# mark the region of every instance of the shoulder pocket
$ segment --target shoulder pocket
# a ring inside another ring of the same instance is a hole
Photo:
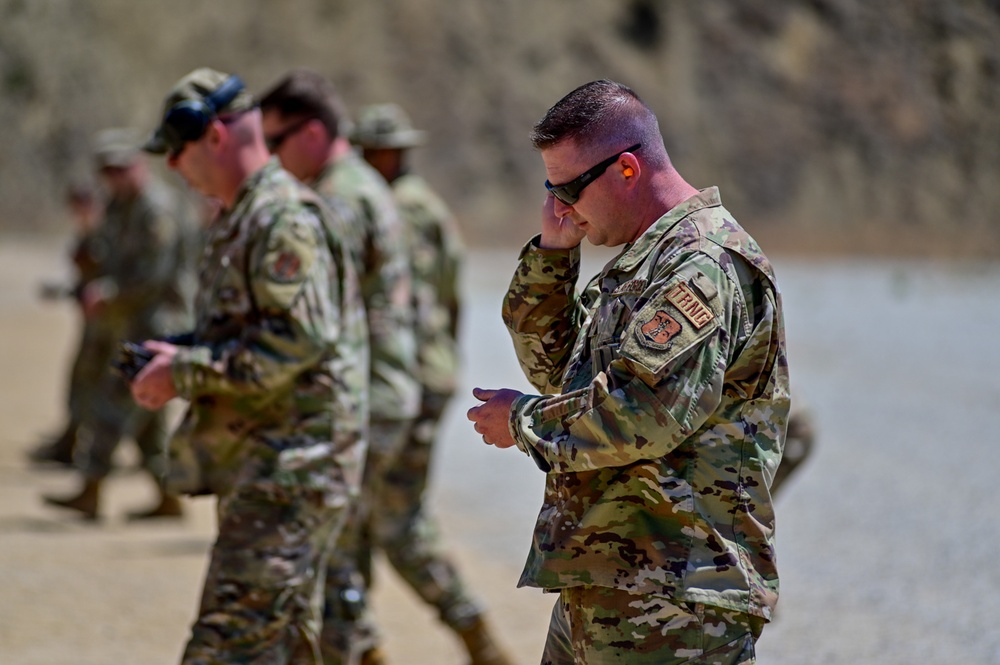
[[[708,299],[703,284],[696,288],[687,279],[677,278],[670,282],[651,299],[644,306],[630,321],[623,334],[620,349],[621,356],[641,366],[654,375],[660,375],[679,358],[714,333],[720,325],[722,313],[719,300],[713,291]]]

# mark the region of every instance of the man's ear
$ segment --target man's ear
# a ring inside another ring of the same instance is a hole
[[[214,150],[220,147],[224,141],[228,132],[228,128],[224,123],[217,119],[213,119],[209,124],[206,130],[206,137],[208,146]]]
[[[641,171],[638,162],[634,156],[630,154],[624,154],[620,159],[619,163],[621,167],[621,175],[627,180],[632,178]]]

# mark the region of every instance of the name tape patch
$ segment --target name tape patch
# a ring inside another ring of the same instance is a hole
[[[700,329],[714,319],[714,314],[686,283],[678,283],[667,295],[667,300],[677,307],[683,316],[689,320],[696,329]]]

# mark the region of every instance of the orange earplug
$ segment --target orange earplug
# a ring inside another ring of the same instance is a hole
[[[625,167],[623,170],[623,176],[627,178],[633,176],[634,172],[632,168],[630,167]]]

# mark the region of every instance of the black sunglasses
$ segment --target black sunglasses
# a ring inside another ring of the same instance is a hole
[[[272,153],[276,152],[284,142],[308,123],[316,118],[313,116],[307,116],[293,123],[278,133],[269,137],[265,137],[265,141],[268,151]]]
[[[546,179],[545,186],[550,193],[560,201],[567,205],[573,205],[578,201],[581,191],[601,175],[625,152],[632,152],[640,148],[642,144],[636,144],[599,163],[572,180],[562,185],[553,185]]]

